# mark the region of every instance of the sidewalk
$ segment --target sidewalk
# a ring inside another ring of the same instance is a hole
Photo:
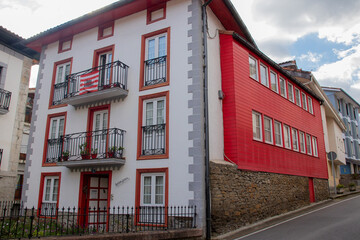
[[[221,235],[212,238],[210,239],[217,240],[223,239],[227,240],[231,240],[236,239],[249,234],[256,231],[278,224],[282,222],[309,212],[319,209],[328,205],[335,201],[339,201],[341,198],[345,198],[352,195],[360,194],[360,188],[357,188],[357,190],[351,192],[346,188],[343,194],[337,194],[331,193],[329,199],[327,200],[315,203],[311,203],[310,205],[304,207],[287,213],[275,216],[258,222],[253,224],[242,227],[234,231]]]

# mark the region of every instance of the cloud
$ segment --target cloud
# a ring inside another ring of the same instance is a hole
[[[35,0],[0,0],[0,8],[3,9],[7,8],[11,9],[28,8],[32,10],[33,11],[39,8],[40,6],[40,4]]]
[[[304,61],[305,60],[310,62],[315,63],[319,62],[322,58],[323,57],[322,54],[314,53],[313,53],[309,51],[309,52],[305,53],[307,54],[302,54],[299,58],[299,59]]]

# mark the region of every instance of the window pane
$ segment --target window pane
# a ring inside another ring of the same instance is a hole
[[[264,118],[264,125],[265,137],[265,141],[269,143],[272,143],[272,120],[268,118]]]
[[[58,181],[59,181],[58,179],[54,179],[53,184],[53,191],[52,200],[53,202],[57,202],[58,190]]]
[[[152,59],[155,58],[155,39],[152,39],[148,40],[148,59]]]
[[[290,101],[294,102],[293,89],[293,87],[289,82],[288,87],[288,97]]]
[[[164,100],[161,100],[157,102],[157,124],[161,124],[165,123],[164,108]]]
[[[307,110],[307,99],[305,94],[303,92],[302,95],[302,105],[304,110]]]
[[[57,75],[56,83],[61,83],[62,81],[63,70],[63,66],[59,66],[58,68]]]
[[[62,117],[59,121],[59,124],[58,137],[63,136],[64,128],[64,120]]]
[[[271,85],[271,89],[276,92],[278,92],[277,81],[277,75],[275,73],[271,72],[270,73]]]
[[[151,178],[150,176],[146,176],[145,178],[144,176],[143,194],[143,203],[146,204],[151,204]]]
[[[292,129],[292,136],[293,146],[293,150],[298,151],[298,133],[296,129]]]
[[[313,109],[312,100],[309,96],[308,99],[309,111],[312,115],[313,113]]]
[[[312,139],[313,140],[313,144],[314,156],[318,156],[317,144],[317,140],[314,136]],[[350,145],[353,147],[353,144]]]
[[[282,144],[281,126],[281,123],[277,122],[274,123],[275,133],[275,144],[281,146]]]
[[[268,76],[267,67],[266,67],[262,65],[260,65],[261,82],[263,85],[268,86],[269,82],[268,84]]]
[[[163,37],[159,37],[159,48],[158,57],[165,56],[166,56],[166,36],[161,36]]]
[[[253,137],[254,139],[261,140],[261,119],[259,114],[255,113],[253,113]]]
[[[307,151],[308,154],[312,155],[311,140],[311,139],[310,135],[306,135],[306,139]]]
[[[146,104],[146,125],[153,125],[153,102],[149,102],[147,103]]]
[[[304,153],[305,151],[305,134],[303,132],[299,132],[300,136],[300,151]]]
[[[51,139],[55,139],[56,137],[57,120],[58,119],[53,119],[52,122],[51,132],[50,137]]]
[[[282,78],[280,78],[280,94],[284,97],[286,98],[286,87],[285,80]]]
[[[66,79],[66,75],[67,77],[70,73],[70,64],[66,64],[65,71],[65,73],[63,81],[67,80]]]
[[[258,79],[257,76],[257,64],[256,60],[250,57],[249,58],[249,63],[250,77],[252,77],[252,78],[257,80]]]
[[[51,182],[51,179],[45,179],[45,192],[44,201],[49,201],[50,199]]]
[[[290,135],[290,128],[288,126],[284,126],[284,137],[285,147],[290,149],[291,147],[290,138],[291,140]]]
[[[301,106],[300,97],[300,93],[299,89],[295,88],[296,105],[297,104],[299,106]]]
[[[161,204],[165,203],[163,201],[164,198],[163,195],[164,185],[164,181],[163,176],[156,176],[156,181],[155,198],[155,204]]]

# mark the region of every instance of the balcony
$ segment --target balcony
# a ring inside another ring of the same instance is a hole
[[[143,126],[142,129],[142,148],[141,155],[145,156],[154,155],[160,155],[165,154],[165,150],[166,142],[165,138],[166,134],[166,124],[156,124],[158,125],[153,125]]]
[[[123,145],[125,131],[117,128],[113,128],[95,131],[75,133],[66,135],[60,138],[48,140],[46,163],[55,163],[59,166],[64,166],[72,170],[85,170],[108,169],[119,168],[125,164],[125,159],[123,155],[124,150]]]
[[[11,92],[7,91],[3,89],[0,89],[0,114],[5,114],[9,111],[9,107],[11,98]]]
[[[130,67],[119,61],[114,62],[99,66],[67,76],[67,81],[60,83],[54,85],[54,89],[53,104],[69,104],[76,107],[106,100],[117,99],[121,99],[126,97],[128,93],[127,86],[128,68]]]
[[[146,60],[144,63],[145,74],[144,75],[144,87],[158,84],[166,82],[166,78],[167,60],[166,56],[162,56],[154,59]]]

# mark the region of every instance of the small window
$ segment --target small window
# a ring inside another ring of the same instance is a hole
[[[71,50],[72,44],[72,36],[71,38],[67,38],[59,41],[59,44],[58,53],[60,53]]]
[[[312,137],[312,141],[314,156],[316,156],[317,158],[318,154],[317,141],[317,138],[316,137]]]
[[[292,138],[293,150],[295,151],[299,151],[298,135],[298,131],[296,129],[292,128]]]
[[[286,83],[285,78],[284,80],[281,76],[280,78],[280,91],[281,97],[282,95],[285,99],[286,97]]]
[[[262,127],[261,120],[261,114],[257,113],[258,112],[254,112],[252,113],[253,129],[253,139],[256,140],[262,141],[262,132],[261,125]]]
[[[307,101],[306,94],[304,93],[302,93],[302,105],[303,109],[307,111],[307,107],[308,109],[307,105]]]
[[[268,71],[267,67],[261,64],[260,66],[261,82],[264,85],[268,87],[269,87],[268,72]]]
[[[284,140],[285,148],[290,149],[291,149],[291,142],[290,127],[286,125],[284,125]]]
[[[249,57],[249,65],[250,73],[250,77],[258,81],[258,75],[257,64],[257,60],[254,58],[250,56]]]
[[[306,142],[307,154],[312,155],[312,151],[311,140],[311,136],[307,134],[306,135]]]
[[[98,40],[99,40],[110,37],[114,35],[114,23],[113,21],[108,23],[107,23],[100,26],[99,25],[98,32]]]
[[[147,24],[152,24],[150,23],[156,22],[162,20],[166,18],[166,4],[164,3],[165,4],[161,4],[147,10]]]
[[[272,119],[267,117],[264,117],[264,130],[265,138],[265,142],[268,143],[272,144],[273,142],[273,132]]]
[[[300,152],[305,153],[306,153],[305,144],[305,133],[300,131],[299,130],[300,144]]]
[[[277,146],[281,146],[283,145],[282,140],[282,132],[281,123],[276,121],[274,121],[275,138],[275,143]]]
[[[312,115],[313,113],[313,107],[312,98],[310,97],[308,97],[308,103],[309,111]]]
[[[294,102],[294,99],[293,86],[291,83],[288,83],[288,99],[292,102]]]
[[[271,71],[270,74],[271,85],[271,89],[275,92],[278,93],[278,87],[277,74]]]
[[[295,87],[295,91],[296,105],[297,105],[301,107],[300,91],[299,89]]]

